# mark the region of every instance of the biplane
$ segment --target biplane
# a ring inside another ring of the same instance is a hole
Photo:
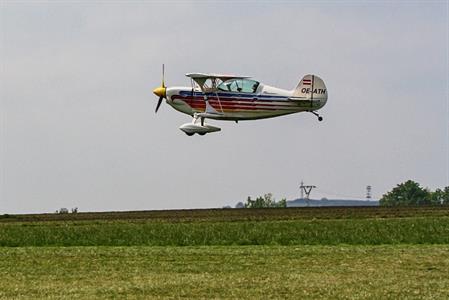
[[[181,125],[179,129],[190,136],[196,134],[203,135],[221,130],[220,128],[204,122],[208,119],[234,121],[253,120],[276,117],[301,112],[310,112],[316,116],[320,122],[324,119],[316,112],[326,104],[328,95],[326,87],[322,79],[315,75],[305,75],[293,90],[286,90],[266,85],[247,76],[226,75],[220,74],[188,73],[185,75],[191,79],[191,87],[165,87],[164,66],[162,66],[162,85],[152,91],[160,98],[155,109],[156,114],[163,100],[176,110],[194,117],[192,122]]]

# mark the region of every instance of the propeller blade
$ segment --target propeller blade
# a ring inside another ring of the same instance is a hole
[[[163,98],[163,96],[161,96],[158,101],[155,111],[156,114],[162,102]]]
[[[165,87],[165,78],[164,80],[165,76],[165,67],[163,63],[162,65],[162,87]]]

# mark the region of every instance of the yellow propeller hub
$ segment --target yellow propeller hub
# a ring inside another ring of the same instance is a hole
[[[166,95],[166,87],[162,86],[155,88],[153,91],[154,94],[160,97],[164,97],[165,99]]]

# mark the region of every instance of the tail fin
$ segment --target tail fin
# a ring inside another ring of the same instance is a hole
[[[304,76],[295,89],[292,96],[295,98],[300,98],[308,100],[319,100],[326,101],[328,96],[326,87],[323,80],[319,77],[315,75],[309,75]]]

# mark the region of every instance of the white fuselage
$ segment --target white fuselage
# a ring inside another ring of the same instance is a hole
[[[326,104],[327,98],[322,98],[318,97],[306,99],[305,98],[295,99],[294,94],[294,90],[290,91],[277,88],[266,85],[260,84],[254,93],[232,92],[217,90],[210,92],[204,92],[198,89],[193,89],[190,87],[171,87],[166,90],[166,102],[176,110],[192,116],[196,113],[204,113],[211,109],[215,112],[207,115],[207,118],[221,120],[250,120],[275,117],[305,111],[315,111],[321,108]]]

